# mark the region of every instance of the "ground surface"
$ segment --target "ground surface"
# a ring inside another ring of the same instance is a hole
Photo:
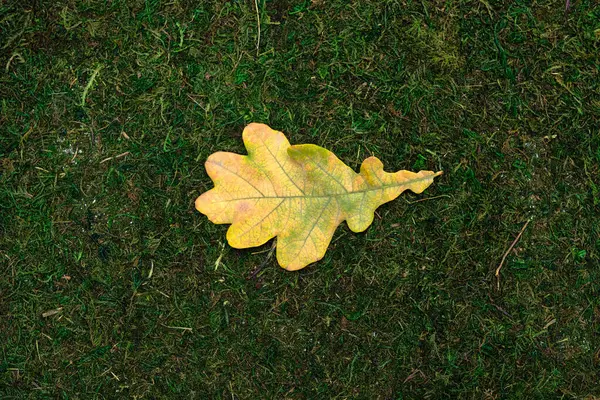
[[[64,0],[4,0],[0,14],[0,398],[117,398],[280,399],[597,398],[600,394],[600,8],[594,0],[571,1],[567,13],[564,1],[328,1],[314,0],[258,1],[258,18],[254,1]],[[377,155],[389,169],[442,170],[446,172],[422,195],[407,193],[378,210],[379,217],[364,234],[352,234],[344,223],[337,231],[324,260],[297,273],[283,271],[269,255],[270,244],[254,250],[234,250],[225,244],[226,226],[213,225],[192,207],[196,196],[213,186],[202,164],[216,150],[242,152],[241,131],[252,120],[286,132],[292,143],[314,143],[330,149],[354,169],[369,155]],[[494,273],[508,247],[529,219],[527,228],[502,267],[499,288]]]

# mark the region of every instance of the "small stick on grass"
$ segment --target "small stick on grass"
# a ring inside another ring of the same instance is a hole
[[[254,0],[254,2],[256,13],[257,18],[258,36],[256,45],[257,55],[258,56],[259,54],[260,43],[261,35],[261,25],[259,9],[258,4],[258,0]]]
[[[194,329],[189,327],[175,326],[170,326],[162,324],[161,325],[163,326],[170,329],[180,330],[192,332],[193,330]]]
[[[440,198],[451,198],[451,196],[447,195],[440,195],[432,197],[424,198],[414,201],[410,201],[406,200],[407,203],[412,205],[417,203]]]
[[[98,164],[101,164],[105,162],[109,161],[113,159],[117,159],[125,156],[130,154],[130,152],[128,151],[123,153],[122,153],[116,156],[106,158],[99,162],[101,163]]]
[[[500,288],[500,271],[508,255],[512,250],[518,241],[528,225],[530,223],[531,219],[526,222],[517,236],[504,254],[500,263],[495,272],[495,275],[497,279],[497,285],[498,291]]]

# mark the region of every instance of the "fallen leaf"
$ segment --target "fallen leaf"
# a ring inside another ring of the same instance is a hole
[[[258,247],[277,235],[277,260],[282,267],[288,270],[298,270],[322,258],[338,225],[345,220],[352,231],[361,233],[372,223],[375,210],[381,205],[394,199],[407,189],[417,193],[424,191],[441,172],[423,171],[416,173],[405,171],[390,173],[383,172],[383,163],[375,156],[363,160],[359,175],[329,151],[313,144],[290,145],[284,134],[263,124],[252,123],[245,128],[242,135],[248,156],[220,151],[212,154],[205,163],[206,171],[216,186],[198,197],[195,203],[196,208],[215,224],[231,224],[227,232],[227,240],[233,248]]]

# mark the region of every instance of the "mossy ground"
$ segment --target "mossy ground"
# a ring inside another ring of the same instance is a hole
[[[8,0],[0,4],[0,399],[22,398],[375,399],[469,398],[503,399],[596,398],[600,395],[600,9],[594,0],[571,1],[567,12],[564,1],[383,1],[259,0],[260,38],[254,1],[66,0]],[[241,129],[251,121],[264,122],[288,135],[292,143],[314,143],[330,149],[354,169],[370,154],[380,157],[388,171],[402,169],[446,171],[423,195],[408,194],[380,208],[374,224],[362,235],[340,226],[324,259],[298,273],[285,272],[268,256],[270,244],[256,250],[235,250],[225,245],[226,226],[214,226],[192,208],[195,197],[212,186],[202,164],[216,150],[243,152]],[[494,273],[505,251],[528,219],[530,223],[502,268],[499,290]]]

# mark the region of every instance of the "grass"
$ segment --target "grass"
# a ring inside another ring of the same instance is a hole
[[[64,0],[7,0],[0,5],[0,395],[1,399],[31,398],[372,399],[472,398],[477,399],[592,399],[600,397],[600,7],[592,0],[573,1],[567,13],[564,1],[428,1],[258,0],[261,34],[258,52],[258,21],[254,1]],[[195,197],[212,186],[202,164],[216,150],[243,152],[241,129],[254,120],[286,132],[292,143],[315,143],[333,151],[355,170],[368,155],[377,155],[390,171],[409,168],[446,171],[423,195],[406,194],[378,210],[379,217],[364,234],[352,234],[345,225],[339,228],[324,259],[296,274],[283,271],[267,256],[270,244],[256,250],[235,250],[225,245],[226,226],[214,226],[192,208]],[[499,290],[494,273],[505,251],[528,219],[530,223],[503,266]]]

